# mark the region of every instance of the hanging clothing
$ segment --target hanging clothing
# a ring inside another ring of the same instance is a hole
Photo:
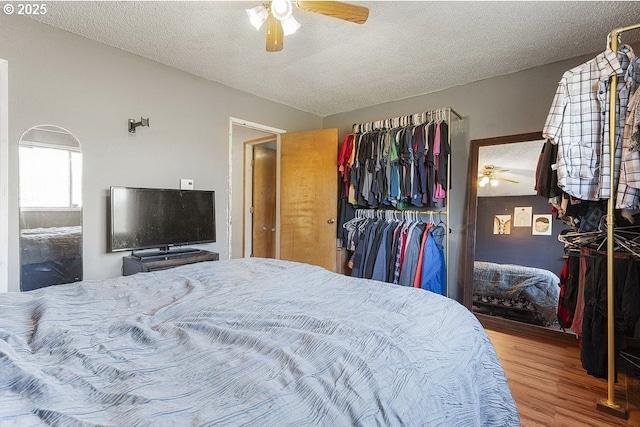
[[[381,236],[381,242],[375,258],[374,264],[371,276],[372,279],[386,282],[388,278],[389,264],[389,252],[391,249],[391,242],[393,238],[394,231],[397,225],[397,222],[388,222],[384,229],[380,232]]]
[[[586,248],[582,248],[579,260],[578,291],[572,324],[570,330],[576,334],[579,339],[581,339],[585,307],[584,292],[586,280],[587,264],[587,252]]]
[[[398,283],[399,285],[404,286],[413,287],[413,283],[415,278],[418,260],[420,256],[420,251],[422,238],[426,225],[421,223],[413,223],[408,228],[407,241],[405,245],[405,253]]]
[[[581,362],[587,373],[598,378],[607,379],[608,356],[607,351],[607,259],[606,254],[594,251],[588,251],[587,261],[587,270],[584,293],[585,303],[585,309],[582,332]],[[633,259],[626,254],[616,254],[614,266],[615,320],[615,350],[616,354],[620,351],[623,336],[631,332],[640,318],[640,287],[639,262]]]
[[[446,207],[447,193],[451,186],[448,181],[450,149],[448,123],[442,120],[437,122],[431,122],[388,129],[382,129],[346,135],[339,149],[338,167],[344,187],[349,189],[349,202],[358,207],[373,209],[386,206],[402,209],[414,207]]]
[[[611,83],[608,79],[604,84],[607,102],[604,103],[603,115],[604,119],[603,128],[603,144],[601,145],[600,166],[602,171],[600,175],[600,199],[608,199],[612,196],[610,188],[613,179],[615,193],[619,175],[621,159],[623,131],[627,112],[627,107],[631,91],[631,84],[634,79],[633,72],[634,67],[629,67],[635,60],[634,54],[630,47],[626,45],[622,45],[619,50],[617,56],[619,66],[617,86],[614,90],[617,98],[615,120],[615,137],[614,170],[611,172],[610,157],[610,134],[609,130],[610,112],[610,101]]]
[[[639,145],[640,125],[640,97],[637,90],[630,98],[628,112],[624,127],[622,138],[622,142],[620,174],[616,198],[616,209],[635,209],[640,207],[640,143]],[[634,140],[634,131],[635,135],[637,140]],[[638,73],[640,76],[640,69]]]
[[[340,146],[338,157],[338,169],[343,182],[344,194],[348,195],[351,179],[351,174],[353,166],[354,151],[355,147],[354,142],[355,134],[347,134],[344,138]]]
[[[557,171],[559,187],[568,194],[583,200],[599,200],[601,195],[601,183],[609,182],[607,176],[610,172],[599,162],[606,160],[598,157],[602,150],[605,105],[608,101],[607,92],[609,79],[613,74],[623,75],[623,70],[616,54],[609,49],[589,61],[564,73],[560,81],[543,130],[543,137],[558,145]],[[631,49],[625,45],[624,49]]]
[[[616,53],[608,49],[591,60],[564,73],[560,81],[543,130],[543,137],[547,139],[538,171],[537,194],[548,198],[558,212],[558,217],[577,231],[574,237],[585,245],[596,241],[602,247],[602,219],[607,212],[606,201],[615,196],[615,207],[619,209],[640,208],[640,151],[634,143],[634,121],[638,106],[637,89],[640,85],[640,61],[628,45],[621,45]],[[624,244],[624,236],[616,234],[616,247],[628,251],[614,255],[614,283],[608,283],[607,255],[586,246],[580,248],[580,258],[568,258],[561,276],[561,298],[558,305],[558,316],[561,326],[570,328],[581,339],[581,363],[589,375],[607,379],[609,361],[607,351],[609,338],[614,339],[616,354],[621,347],[623,335],[631,332],[640,318],[640,262],[631,256],[639,257],[634,242],[630,239]],[[607,286],[614,286],[615,337],[607,337]],[[545,151],[549,143],[557,145],[557,157],[549,160]],[[553,195],[557,190],[548,178],[557,172],[557,185],[562,192],[560,197]],[[615,138],[610,138],[610,114],[613,114]],[[619,233],[625,231],[618,228],[620,218],[615,218],[614,223]],[[615,99],[615,111],[611,110],[611,98]],[[610,80],[614,75],[617,82],[614,88]]]
[[[558,322],[562,328],[568,328],[572,326],[573,320],[575,314],[579,287],[579,280],[580,258],[576,256],[569,256],[566,260],[559,276],[560,282],[560,291],[557,312]]]
[[[446,160],[450,153],[450,147],[447,136],[448,134],[448,126],[446,122],[438,122],[436,126],[434,145],[434,162],[435,174],[434,197],[434,206],[440,207],[444,207],[444,201],[447,197],[445,188],[448,188],[448,172],[449,166]]]
[[[427,238],[429,234],[428,232],[431,227],[431,223],[426,225],[425,233],[423,233],[422,241],[421,242],[419,256],[417,265],[416,270],[415,279],[414,277],[413,287],[420,288],[422,281],[422,273],[424,256],[424,252]]]
[[[356,218],[344,224],[348,235],[346,246],[354,250],[349,264],[352,276],[373,279],[410,287],[418,287],[446,296],[446,262],[443,245],[443,239],[446,231],[443,225],[434,226],[420,220],[407,220],[399,221],[376,218]]]
[[[558,186],[557,179],[557,173],[553,165],[555,164],[557,156],[558,148],[557,144],[553,144],[547,139],[543,145],[536,171],[536,178],[535,189],[537,195],[549,199],[561,196],[562,192]]]
[[[622,45],[616,54],[608,49],[597,57],[564,73],[557,90],[543,130],[543,136],[558,147],[556,167],[559,187],[567,194],[577,199],[594,201],[611,197],[610,191],[612,179],[616,190],[622,160],[623,136],[629,101],[640,82],[640,61],[628,45]],[[616,135],[613,174],[610,167],[609,120],[610,78],[613,74],[618,76],[618,83],[615,89],[616,101]]]
[[[422,275],[420,288],[442,295],[446,295],[446,260],[442,243],[446,231],[443,227],[439,226],[429,230],[425,246],[425,252],[423,258]]]

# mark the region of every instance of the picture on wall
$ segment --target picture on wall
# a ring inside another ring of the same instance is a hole
[[[493,234],[500,234],[502,235],[507,234],[511,234],[511,215],[494,215],[494,229]]]
[[[514,227],[531,227],[532,223],[532,207],[514,207]]]
[[[532,235],[552,235],[552,214],[534,214],[533,217],[533,222]]]

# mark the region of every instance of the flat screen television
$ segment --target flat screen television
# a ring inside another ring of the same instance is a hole
[[[192,248],[178,248],[186,245],[216,242],[215,209],[215,191],[120,187],[110,187],[110,207],[109,250],[113,252],[130,250],[134,251],[159,248],[161,252],[167,253],[188,251]]]

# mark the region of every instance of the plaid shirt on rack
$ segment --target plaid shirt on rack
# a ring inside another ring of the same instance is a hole
[[[635,58],[633,50],[627,45],[622,45],[619,49],[617,57],[620,67],[616,91],[617,96],[616,109],[615,152],[613,181],[614,183],[614,193],[617,189],[622,157],[623,135],[627,113],[627,108],[632,88],[635,84],[634,77],[634,67],[629,65],[635,62]],[[609,140],[609,124],[610,104],[608,101],[610,96],[611,82],[607,80],[604,84],[607,98],[603,115],[604,119],[602,153],[600,159],[601,164],[600,185],[600,199],[608,199],[611,195],[610,147]]]
[[[602,148],[605,106],[608,101],[606,83],[614,73],[620,74],[622,70],[615,53],[608,49],[589,61],[564,73],[559,83],[543,132],[543,137],[558,145],[558,156],[557,163],[558,185],[568,194],[583,200],[600,200],[600,183],[607,178],[600,179],[600,175],[609,172],[601,169],[600,156]]]
[[[640,207],[640,151],[633,148],[632,137],[634,131],[640,122],[640,96],[640,92],[636,91],[630,98],[626,121],[623,134],[622,157],[623,159],[621,164],[619,181],[617,189],[616,204],[616,209],[634,209]]]

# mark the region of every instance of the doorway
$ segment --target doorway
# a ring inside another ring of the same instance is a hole
[[[276,143],[276,202],[275,226],[265,225],[266,230],[275,234],[275,258],[317,265],[332,271],[336,269],[337,246],[336,242],[337,186],[338,182],[337,163],[338,136],[337,129],[323,129],[290,133],[272,131],[271,134],[253,123],[249,128],[263,132],[262,138],[275,137]],[[241,145],[249,146],[236,137],[244,125],[231,121],[229,173],[229,258],[249,257],[253,248],[247,236],[251,235],[247,225],[253,222],[250,209],[253,201],[253,190],[247,190],[246,186],[253,183],[253,171],[247,171],[247,166],[253,157],[245,153],[243,159]],[[244,175],[237,170],[244,160]],[[237,212],[244,212],[244,217],[240,217]],[[236,169],[232,168],[235,157]]]
[[[263,144],[277,150],[278,136],[286,131],[284,130],[231,117],[230,122],[229,157],[229,176],[228,233],[228,248],[229,258],[251,257],[251,239],[252,213],[251,215],[253,177],[250,163],[253,155],[253,146],[259,146]],[[275,230],[270,234],[277,235]],[[277,228],[277,219],[276,226],[268,229]],[[277,168],[274,172],[277,177]]]
[[[244,212],[245,216],[243,256],[248,257],[277,258],[279,254],[278,247],[278,233],[276,232],[278,223],[278,211],[277,207],[279,183],[278,164],[279,155],[276,135],[245,142],[245,175]]]

